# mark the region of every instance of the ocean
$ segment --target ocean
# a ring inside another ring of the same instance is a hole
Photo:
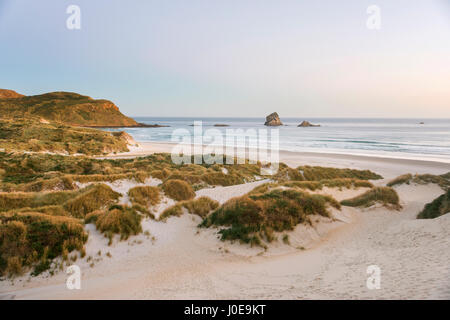
[[[279,150],[303,152],[318,152],[389,157],[441,161],[450,163],[450,119],[383,119],[329,118],[281,118],[284,126],[276,127],[264,127],[265,118],[159,118],[135,117],[136,121],[148,124],[157,124],[171,126],[156,128],[129,128],[121,129],[131,134],[136,141],[163,142],[171,142],[174,129],[184,129],[192,133],[193,129],[192,125],[194,121],[202,121],[203,131],[210,129],[220,130],[224,135],[227,129],[279,129]],[[314,124],[320,124],[320,127],[297,127],[304,119]],[[225,124],[229,127],[214,127],[214,124]]]

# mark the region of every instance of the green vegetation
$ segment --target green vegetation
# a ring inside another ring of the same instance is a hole
[[[424,208],[419,214],[417,218],[420,219],[432,219],[440,216],[450,212],[450,188],[446,193],[440,196],[436,199],[434,200],[430,203],[426,204]]]
[[[136,235],[142,232],[141,220],[142,216],[134,209],[126,206],[115,205],[106,210],[99,210],[92,212],[86,216],[85,223],[95,223],[97,229],[103,233],[112,241],[113,234],[119,234],[121,240],[126,240],[132,235]]]
[[[293,230],[296,225],[309,222],[308,216],[313,215],[320,215],[329,217],[328,205],[340,209],[340,205],[333,197],[307,193],[294,189],[282,190],[276,189],[265,193],[249,195],[235,198],[229,200],[215,211],[204,219],[200,226],[203,227],[208,227],[212,226],[223,227],[219,232],[222,240],[236,240],[254,245],[261,245],[263,239],[270,242],[274,239],[273,232],[281,232],[287,230]]]
[[[33,117],[78,126],[103,126],[110,127],[115,126],[119,127],[134,126],[139,125],[134,120],[123,115],[113,103],[107,100],[95,100],[89,97],[69,92],[53,92],[40,95],[17,97],[9,99],[0,99],[0,117],[3,118]]]
[[[158,204],[161,200],[160,192],[159,188],[150,186],[138,186],[129,190],[128,193],[130,200],[133,204],[138,204],[145,207],[153,206]]]
[[[399,201],[399,197],[396,191],[390,187],[376,187],[368,191],[363,194],[353,198],[341,201],[341,204],[345,206],[358,207],[369,207],[379,203],[386,207],[395,209],[400,211],[401,207]]]
[[[24,272],[30,267],[34,266],[33,275],[37,275],[49,268],[53,259],[63,254],[64,252],[69,253],[75,250],[82,250],[84,244],[87,240],[87,236],[80,221],[74,218],[57,216],[50,216],[45,214],[33,212],[20,212],[15,214],[0,213],[0,275],[19,275]]]
[[[190,185],[186,182],[182,180],[174,179],[176,180],[169,180],[165,182],[162,186],[163,189],[166,195],[171,198],[178,201],[191,199],[195,197],[195,193]]]

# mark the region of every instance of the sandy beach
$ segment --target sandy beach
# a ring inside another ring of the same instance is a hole
[[[450,218],[448,214],[429,220],[417,220],[416,216],[424,205],[444,192],[438,185],[410,185],[395,186],[401,200],[402,211],[394,211],[378,206],[362,209],[343,207],[341,211],[333,210],[333,218],[316,217],[312,226],[299,225],[290,235],[290,244],[276,242],[267,249],[219,241],[216,229],[198,229],[201,218],[186,213],[180,217],[173,217],[164,222],[147,219],[143,221],[143,229],[150,233],[131,237],[126,241],[114,241],[112,246],[107,246],[108,240],[91,225],[87,225],[90,235],[86,246],[87,256],[93,256],[94,267],[86,259],[75,261],[82,271],[82,290],[67,290],[66,285],[67,276],[63,271],[53,276],[43,275],[32,278],[28,276],[0,282],[0,298],[5,299],[450,299]],[[385,179],[372,182],[377,185],[385,185],[388,180],[405,173],[421,173],[442,174],[450,171],[450,164],[440,162],[345,155],[310,153],[296,153],[282,151],[279,160],[291,166],[312,165],[361,169],[369,169],[382,175]],[[267,179],[241,185],[203,189],[196,192],[197,197],[206,195],[222,203],[230,198],[245,194]],[[126,154],[119,154],[111,157],[134,157],[159,152],[170,152],[172,145],[160,143],[140,143],[141,147]],[[381,289],[367,289],[367,268],[376,264],[381,270]],[[345,190],[325,189],[321,193],[329,194],[340,200],[363,193],[365,188]],[[155,185],[158,181],[150,180],[143,184]],[[160,212],[171,203],[167,203],[156,210]],[[127,189],[118,183],[116,191]]]

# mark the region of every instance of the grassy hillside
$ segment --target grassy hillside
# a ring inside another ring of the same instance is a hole
[[[11,151],[22,151],[41,152],[45,151],[57,153],[97,155],[113,152],[124,152],[128,151],[127,144],[129,137],[125,132],[109,132],[93,129],[72,127],[61,124],[42,122],[31,119],[0,119],[0,150]]]
[[[122,114],[117,107],[111,101],[105,100],[96,100],[89,97],[74,93],[66,92],[55,92],[32,96],[16,96],[5,90],[0,90],[0,118],[25,117],[37,117],[52,121],[62,122],[69,125],[82,126],[105,127],[115,127],[140,126],[136,121]]]
[[[19,98],[24,96],[12,90],[2,89],[0,89],[0,99],[4,99]]]

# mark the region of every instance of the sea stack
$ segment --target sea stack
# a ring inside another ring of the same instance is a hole
[[[266,117],[266,121],[264,124],[264,125],[269,126],[279,126],[283,125],[277,113],[278,112],[274,112]]]
[[[302,123],[297,126],[300,127],[320,127],[320,125],[311,124],[309,121],[303,121]]]

